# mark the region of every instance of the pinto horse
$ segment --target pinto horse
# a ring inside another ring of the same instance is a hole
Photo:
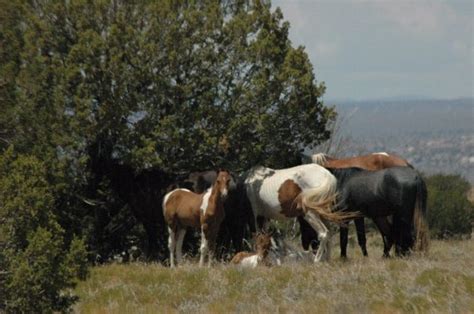
[[[256,252],[252,253],[243,251],[238,253],[232,258],[231,263],[237,265],[241,267],[247,267],[254,268],[258,266],[258,265],[271,266],[271,262],[267,259],[269,251],[272,246],[272,238],[270,234],[264,233],[257,233],[255,241],[256,242],[255,247]]]
[[[242,180],[231,172],[233,179],[230,186],[228,195],[224,203],[225,214],[225,218],[222,222],[217,240],[217,256],[225,255],[241,251],[243,248],[244,238],[250,238],[250,232],[255,232],[256,230],[252,229],[254,220],[252,211],[246,195],[246,192]],[[214,170],[207,170],[209,171],[193,172],[176,184],[180,187],[187,188],[196,193],[202,193],[210,187],[216,180],[218,172]]]
[[[339,223],[361,216],[357,213],[332,212],[333,207],[336,196],[336,179],[327,169],[315,164],[308,164],[286,169],[276,170],[260,166],[252,168],[248,173],[244,182],[247,193],[255,218],[262,217],[269,219],[287,219],[302,216],[318,234],[321,240],[321,244],[316,252],[315,261],[327,260],[329,256],[329,231],[322,219]]]
[[[384,152],[379,152],[366,155],[339,159],[321,153],[313,155],[311,158],[314,163],[319,164],[327,168],[344,168],[355,167],[367,170],[374,171],[398,166],[414,168],[404,159],[392,154],[388,154]],[[304,249],[308,251],[310,243],[314,249],[318,245],[317,236],[309,225],[301,219],[298,220],[300,224],[301,236]],[[358,242],[364,256],[368,255],[366,246],[366,242],[364,218],[362,217],[355,220]],[[341,257],[346,258],[348,235],[348,226],[340,226],[340,241]]]
[[[384,256],[388,258],[391,247],[395,242],[397,255],[406,254],[411,249],[422,251],[428,250],[428,229],[425,216],[427,195],[426,186],[420,175],[414,170],[408,167],[395,167],[376,171],[369,171],[356,168],[329,169],[338,181],[338,206],[341,211],[361,211],[364,215],[373,219],[382,235],[384,243]],[[393,215],[393,227],[388,222],[386,217]],[[415,237],[411,234],[414,227]]]
[[[182,258],[182,246],[187,227],[201,228],[200,266],[203,266],[206,255],[208,255],[208,262],[210,267],[214,253],[217,234],[225,215],[223,204],[232,181],[230,173],[226,171],[219,171],[216,179],[213,185],[205,193],[198,194],[186,189],[176,189],[165,195],[163,202],[163,211],[166,223],[168,224],[169,236],[170,266],[175,267],[174,256],[176,250],[177,263],[180,263]]]

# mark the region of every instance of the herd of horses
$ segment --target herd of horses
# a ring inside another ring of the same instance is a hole
[[[246,266],[267,265],[266,257],[270,248],[271,236],[266,233],[269,220],[299,219],[303,248],[314,252],[314,262],[327,261],[330,255],[329,241],[333,223],[340,226],[341,257],[346,257],[348,233],[347,223],[355,219],[358,241],[364,255],[367,255],[364,218],[371,218],[382,235],[384,245],[383,256],[389,257],[393,245],[397,255],[407,255],[411,250],[427,251],[429,241],[426,214],[427,191],[425,183],[418,172],[405,159],[385,153],[375,153],[351,158],[338,159],[322,154],[312,155],[312,163],[285,169],[273,169],[261,166],[254,167],[238,176],[226,170],[193,173],[164,196],[162,204],[163,215],[169,231],[168,245],[170,256],[169,260],[171,268],[181,263],[183,242],[187,229],[194,228],[200,231],[200,263],[201,267],[207,257],[209,266],[216,254],[216,243],[220,227],[227,213],[234,212],[250,207],[252,213],[251,230],[255,237],[255,252],[239,252],[232,258],[232,263]],[[241,249],[241,243],[233,243],[237,249]],[[234,242],[242,241],[241,234]]]

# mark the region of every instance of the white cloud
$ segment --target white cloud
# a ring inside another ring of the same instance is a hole
[[[444,35],[448,28],[460,18],[453,9],[453,8],[446,3],[437,1],[402,1],[398,2],[392,1],[379,0],[371,3],[378,12],[381,13],[381,17],[401,28],[403,31],[417,35],[435,37],[440,35]]]
[[[323,58],[333,58],[338,54],[339,48],[340,47],[338,43],[334,42],[325,41],[321,41],[316,43],[314,48],[316,53],[316,56]]]

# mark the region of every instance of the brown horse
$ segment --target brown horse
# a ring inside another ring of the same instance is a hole
[[[395,155],[389,154],[385,152],[379,152],[365,155],[339,159],[327,155],[322,153],[316,154],[311,156],[312,162],[323,166],[326,168],[336,169],[357,167],[365,170],[374,171],[395,167],[408,167],[413,168],[413,166],[409,164],[407,160]],[[308,250],[311,243],[314,249],[317,244],[317,235],[307,223],[301,219],[299,219],[302,241],[304,249]],[[364,256],[368,255],[366,247],[365,226],[363,217],[355,219],[358,242]],[[341,257],[345,258],[346,254],[348,234],[348,230],[347,226],[340,226],[340,235]]]
[[[175,250],[178,263],[180,263],[182,258],[182,246],[187,227],[201,228],[200,266],[203,266],[205,257],[208,255],[208,262],[210,267],[214,253],[217,234],[225,215],[223,203],[227,196],[232,177],[228,171],[219,171],[216,179],[213,185],[206,192],[199,194],[190,191],[186,189],[176,189],[165,195],[163,203],[163,211],[166,223],[168,224],[169,236],[170,264],[171,268],[175,266],[174,257]]]
[[[267,256],[272,245],[272,240],[270,235],[266,233],[259,233],[256,237],[256,242],[255,247],[256,253],[244,252],[239,252],[232,258],[231,263],[243,267],[247,267],[254,268],[258,266],[258,265],[271,266],[271,264],[268,260]]]
[[[413,168],[406,160],[400,157],[394,155],[390,155],[384,152],[379,152],[366,155],[359,156],[340,159],[334,158],[321,153],[313,155],[311,156],[312,162],[318,164],[327,168],[338,168],[336,169],[355,167],[371,171],[374,171],[393,167],[402,166],[407,166]]]

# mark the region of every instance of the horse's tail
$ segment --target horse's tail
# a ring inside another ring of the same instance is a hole
[[[334,177],[325,184],[321,184],[319,187],[306,190],[301,193],[301,203],[304,211],[312,210],[322,218],[336,223],[341,224],[353,219],[362,217],[362,213],[356,212],[332,211],[336,204],[337,195],[336,190],[336,180]]]
[[[421,177],[418,177],[417,184],[417,193],[416,198],[413,218],[415,230],[415,245],[414,247],[415,251],[420,251],[427,252],[429,245],[429,228],[426,219],[427,190],[426,185],[424,181]]]
[[[319,153],[317,154],[313,154],[311,157],[312,164],[313,163],[323,166],[327,161],[327,155],[323,153]]]

